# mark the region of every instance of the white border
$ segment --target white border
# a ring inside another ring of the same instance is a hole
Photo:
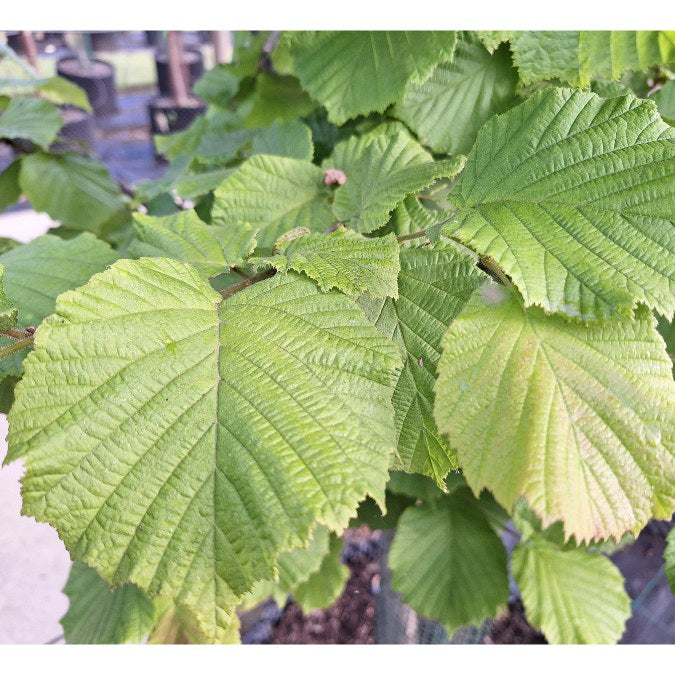
[[[550,29],[557,30],[594,29],[675,29],[675,3],[671,0],[653,0],[641,3],[634,0],[284,0],[183,0],[176,2],[145,0],[1,0],[0,29],[61,30],[91,29],[106,30],[170,29],[189,30],[356,29]]]

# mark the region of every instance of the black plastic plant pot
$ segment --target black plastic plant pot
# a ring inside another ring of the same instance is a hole
[[[97,52],[102,51],[113,51],[117,49],[117,39],[118,33],[109,31],[92,31],[90,34],[91,42],[93,50]]]
[[[18,55],[23,55],[24,53],[23,43],[21,39],[21,31],[5,31],[7,41],[7,45]]]
[[[50,148],[55,151],[64,150],[81,153],[89,153],[94,149],[95,139],[95,123],[93,115],[79,108],[68,106],[62,107],[62,116],[64,120],[64,124],[59,132],[59,138]]]
[[[149,108],[151,130],[153,134],[165,135],[186,129],[196,118],[205,113],[207,106],[205,102],[195,97],[191,98],[188,106],[178,106],[172,97],[158,96],[150,101]]]
[[[164,40],[162,31],[144,31],[147,45],[158,49],[162,47]]]
[[[183,51],[183,64],[187,67],[188,79],[188,87],[192,89],[193,84],[199,79],[204,72],[204,64],[202,54],[199,48],[187,47]],[[167,96],[171,95],[168,55],[166,52],[158,52],[155,57],[157,76],[157,81],[160,95]]]
[[[68,57],[60,60],[57,65],[57,74],[78,85],[84,89],[96,116],[111,114],[117,112],[116,90],[113,65],[102,60],[94,59],[89,66],[83,66],[76,57]]]

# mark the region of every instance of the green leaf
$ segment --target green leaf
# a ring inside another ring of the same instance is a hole
[[[4,267],[0,262],[0,330],[5,330],[13,328],[17,322],[18,310],[12,301],[6,296],[4,288]]]
[[[441,63],[424,83],[409,83],[401,100],[394,109],[394,114],[406,123],[416,134],[421,142],[437,153],[466,153],[472,148],[479,129],[489,118],[510,108],[516,101],[515,92],[518,81],[517,71],[513,68],[508,48],[504,45],[491,54],[476,39],[465,37],[459,40],[453,61]]]
[[[45,98],[57,105],[71,105],[83,109],[88,112],[92,112],[92,108],[86,93],[81,87],[62,77],[58,76],[54,76],[40,81],[37,85],[37,91]]]
[[[34,153],[21,160],[20,186],[36,211],[45,211],[55,220],[70,228],[90,231],[96,234],[102,234],[105,229],[105,224],[126,207],[126,201],[118,187],[112,179],[106,167],[96,160],[73,154],[56,154]]]
[[[397,382],[393,398],[398,453],[393,468],[420,473],[430,477],[445,491],[444,479],[450,470],[457,468],[456,456],[438,432],[433,416],[434,395],[433,391],[443,335],[477,287],[487,277],[476,268],[473,258],[459,252],[452,244],[439,243],[429,247],[403,249],[400,256],[399,295],[397,300],[375,301],[365,296],[360,302],[366,314],[387,337],[391,337],[399,347],[404,360],[404,367]]]
[[[297,78],[292,76],[281,76],[264,72],[257,76],[251,103],[252,107],[245,119],[246,127],[259,127],[268,126],[276,120],[293,121],[308,114],[314,110],[317,106],[303,90]]]
[[[290,269],[304,273],[316,281],[322,290],[327,291],[336,288],[349,296],[357,296],[367,292],[374,297],[398,297],[397,279],[400,268],[398,243],[393,235],[369,239],[343,227],[326,234],[308,234],[282,243],[278,249],[278,254],[264,261],[281,272],[286,272]]]
[[[507,510],[523,495],[545,527],[559,519],[564,523],[566,537],[574,535],[578,542],[622,536],[626,531],[638,532],[652,516],[669,518],[675,506],[675,422],[672,415],[675,397],[670,361],[650,313],[640,311],[634,322],[621,318],[602,324],[585,325],[546,315],[539,308],[525,309],[516,294],[492,283],[478,290],[444,336],[436,386],[435,419],[457,452],[467,481],[476,493],[486,486]]]
[[[213,223],[231,226],[249,224],[259,230],[258,243],[261,247],[271,248],[280,234],[287,230],[300,226],[306,227],[312,231],[323,231],[335,222],[327,200],[329,192],[323,183],[323,171],[309,162],[297,159],[265,155],[257,155],[247,160],[230,176],[226,179],[216,191],[212,214]]]
[[[240,607],[247,609],[256,606],[271,596],[280,607],[285,606],[288,595],[292,593],[296,587],[307,580],[321,568],[323,558],[328,554],[329,546],[329,531],[324,525],[318,525],[313,531],[306,548],[297,548],[282,552],[278,559],[278,578],[274,580],[261,579],[245,597]]]
[[[260,154],[275,155],[311,161],[313,157],[313,146],[311,129],[305,124],[297,120],[286,121],[277,119],[272,125],[265,129],[260,130],[254,137],[252,147],[252,155]]]
[[[216,188],[229,176],[233,173],[234,169],[217,169],[194,174],[185,175],[178,177],[174,184],[175,193],[184,199],[189,200],[193,200],[210,192]]]
[[[323,558],[319,569],[296,587],[293,592],[293,598],[305,614],[317,609],[324,609],[330,606],[339,598],[350,575],[348,568],[340,562],[343,545],[342,540],[334,533],[330,533],[329,551]]]
[[[129,247],[129,254],[133,257],[167,257],[190,263],[202,276],[209,277],[228,271],[230,267],[241,265],[248,256],[252,254],[256,244],[255,232],[250,226],[242,225],[236,227],[210,226],[203,222],[192,209],[163,217],[156,217],[135,213],[134,218],[135,237]]]
[[[675,529],[671,529],[666,540],[666,547],[664,552],[665,566],[665,572],[672,592],[675,593]]]
[[[664,120],[668,122],[671,126],[675,125],[675,80],[668,80],[652,97],[656,103],[660,114]]]
[[[240,156],[251,141],[251,132],[245,129],[227,130],[216,127],[211,129],[207,129],[201,137],[199,144],[194,153],[194,163],[204,167],[223,167],[229,165]]]
[[[388,560],[392,575],[392,586],[401,596],[405,603],[424,616],[440,622],[450,635],[459,627],[472,624],[476,625],[495,615],[499,607],[506,604],[508,597],[507,557],[504,546],[479,509],[477,501],[467,488],[461,488],[448,497],[427,505],[409,507],[402,515],[391,547]]]
[[[0,173],[0,213],[18,201],[21,195],[21,188],[19,184],[19,175],[21,163],[20,159],[16,159]]]
[[[193,613],[207,642],[231,639],[234,607],[257,580],[274,576],[279,551],[304,546],[316,522],[338,531],[344,528],[367,493],[382,503],[393,445],[391,393],[400,359],[397,349],[366,320],[358,306],[339,293],[321,293],[313,282],[295,275],[280,275],[223,299],[189,266],[163,257],[120,261],[78,290],[59,296],[55,314],[41,325],[11,412],[8,462],[24,456],[27,471],[23,479],[24,512],[55,526],[73,558],[93,566],[112,584],[131,581],[150,594],[167,595]]]
[[[46,150],[54,141],[63,122],[59,109],[51,103],[41,99],[30,97],[16,97],[11,100],[8,106],[0,116],[0,138],[16,139],[15,138],[28,140]]]
[[[675,307],[675,232],[672,221],[675,200],[671,182],[675,164],[675,131],[662,122],[653,103],[628,96],[608,100],[580,90],[546,89],[505,114],[490,120],[481,130],[454,195],[460,207],[455,221],[446,228],[479,253],[492,257],[512,279],[529,305],[537,304],[548,310],[587,320],[619,314],[630,316],[639,301],[672,318]]]
[[[391,231],[397,235],[406,235],[423,229],[427,230],[427,237],[431,242],[430,228],[441,229],[441,223],[448,223],[447,211],[429,208],[422,204],[424,198],[409,194],[394,210],[389,222],[381,232]],[[417,242],[404,242],[405,246],[414,246]]]
[[[209,103],[222,107],[226,107],[237,92],[239,85],[239,81],[237,77],[229,71],[228,65],[223,64],[218,64],[208,71],[194,84],[193,89],[194,93]]]
[[[90,277],[114,262],[118,256],[108,244],[86,232],[72,239],[65,240],[53,235],[41,236],[24,245],[13,248],[0,255],[0,263],[4,268],[3,284],[5,292],[18,309],[17,323],[22,327],[37,326],[54,311],[56,297],[63,292],[85,284]],[[26,352],[20,351],[0,361],[0,377],[7,374],[20,375],[23,371],[22,363]],[[13,343],[11,339],[0,336],[0,348]]]
[[[10,97],[35,95],[33,94],[38,93],[45,99],[57,105],[74,105],[91,113],[92,109],[86,94],[82,88],[59,76],[46,78],[17,79],[13,78],[0,78],[0,95],[6,95]]]
[[[431,502],[443,497],[447,493],[445,492],[446,486],[440,488],[433,480],[418,473],[408,473],[400,471],[391,471],[387,490],[398,495],[405,495],[415,501],[420,500],[424,502]],[[466,486],[466,482],[457,483],[451,479],[451,483],[455,483],[456,487],[462,486]],[[451,474],[454,476],[459,474]]]
[[[519,70],[521,80],[526,84],[555,79],[577,86],[587,87],[593,77],[600,77],[617,80],[628,70],[642,71],[651,66],[670,63],[675,57],[672,41],[673,31],[516,31],[510,37],[514,60]]]
[[[615,644],[623,634],[625,623],[631,613],[630,600],[624,588],[624,581],[618,569],[605,556],[580,550],[567,550],[549,541],[540,533],[517,546],[512,555],[512,568],[515,579],[518,584],[529,623],[543,632],[550,644]]]
[[[123,584],[112,589],[106,581],[93,569],[82,563],[74,562],[67,583],[63,591],[68,597],[70,602],[68,610],[61,620],[64,631],[65,640],[69,644],[107,644],[140,643],[151,631],[156,620],[155,603],[133,584]]]
[[[395,134],[373,133],[361,137],[355,136],[337,145],[331,157],[324,161],[324,168],[338,168],[346,174],[346,183],[336,190],[333,211],[338,220],[359,232],[368,233],[386,224],[393,209],[409,195],[428,187],[439,177],[454,177],[463,168],[464,158],[460,157],[450,160],[436,161],[406,133],[400,132]]]
[[[483,44],[490,54],[494,53],[502,43],[508,42],[512,36],[512,31],[503,30],[501,31],[496,30],[494,31],[487,30],[485,31],[473,31],[475,34]]]
[[[402,32],[370,31],[319,31],[286,35],[293,62],[293,69],[307,93],[327,108],[330,121],[340,125],[350,118],[375,111],[382,112],[400,97],[408,81],[424,82],[438,63],[452,59],[457,35],[454,31],[441,32],[425,31]]]

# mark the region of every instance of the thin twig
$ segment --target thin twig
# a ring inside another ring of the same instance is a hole
[[[427,230],[419,230],[421,231],[414,232],[409,234],[397,236],[397,242],[401,242],[427,237]]]
[[[268,278],[272,277],[277,271],[273,269],[269,269],[256,275],[243,280],[243,281],[226,288],[220,292],[223,298],[229,297],[254,284]]]
[[[14,343],[0,349],[0,359],[6,358],[15,352],[20,350],[33,344],[33,336]]]
[[[8,329],[6,330],[0,330],[0,335],[4,335],[18,340],[21,340],[32,337],[35,331],[32,330]]]

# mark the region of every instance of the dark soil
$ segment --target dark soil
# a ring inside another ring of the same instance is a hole
[[[341,596],[335,604],[325,610],[316,610],[305,616],[299,606],[291,602],[285,608],[278,623],[274,627],[270,643],[275,644],[373,644],[375,640],[375,596],[372,591],[377,590],[379,583],[379,551],[376,545],[371,544],[372,536],[367,528],[346,532],[343,560],[350,567],[351,575]]]
[[[375,621],[377,597],[380,591],[381,531],[372,532],[364,527],[345,532],[345,546],[342,558],[351,570],[351,576],[342,595],[334,605],[322,611],[315,611],[306,616],[290,597],[284,608],[278,608],[272,600],[260,607],[257,614],[244,630],[243,642],[250,643],[295,644],[371,644],[376,641]],[[669,590],[662,569],[662,558],[665,536],[673,523],[652,522],[645,528],[636,542],[611,556],[626,577],[626,588],[633,599],[640,595],[645,598],[642,606],[635,608],[621,643],[672,643],[675,635],[675,600]],[[486,644],[547,644],[544,636],[527,622],[522,602],[515,594],[509,602],[507,613],[493,621],[487,634],[478,640]]]
[[[523,605],[519,599],[509,603],[509,611],[507,615],[495,620],[492,626],[491,634],[485,637],[484,644],[547,644],[546,640],[542,634],[534,629],[526,620]]]

